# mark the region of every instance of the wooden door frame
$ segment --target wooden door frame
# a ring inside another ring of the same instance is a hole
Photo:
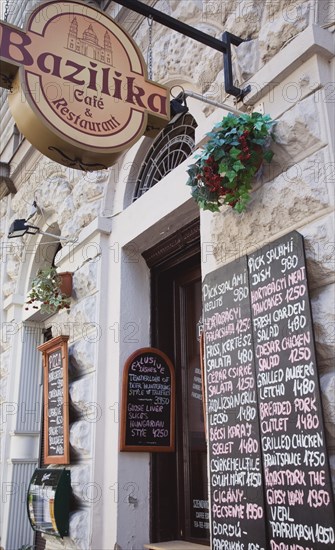
[[[187,291],[186,286],[201,280],[201,268],[200,263],[188,268],[186,273],[185,270],[181,275],[174,279],[174,311],[175,315],[174,322],[175,336],[174,334],[175,348],[175,356],[180,365],[180,374],[181,388],[180,403],[184,403],[188,401],[188,375],[186,358],[187,336],[188,332],[186,324],[188,320],[186,313],[186,307],[187,300],[186,293]],[[191,542],[199,542],[199,540],[191,536],[191,509],[189,499],[182,498],[182,488],[185,496],[186,492],[191,495],[190,476],[190,462],[184,458],[187,454],[190,447],[188,427],[188,412],[184,407],[182,413],[179,417],[182,423],[180,436],[180,444],[183,448],[182,453],[177,463],[181,472],[182,486],[179,491],[179,502],[184,501],[184,506],[182,511],[183,523],[185,530],[184,536]],[[181,315],[176,314],[178,308]],[[196,331],[196,326],[193,330]],[[180,335],[178,338],[178,331]]]
[[[148,265],[151,269],[152,288],[151,307],[151,344],[157,347],[169,355],[170,347],[167,340],[173,341],[173,357],[169,356],[173,363],[180,353],[176,348],[176,318],[171,318],[172,326],[174,331],[172,339],[168,336],[163,338],[159,332],[158,291],[164,277],[172,279],[174,270],[177,274],[179,269],[197,271],[201,279],[200,231],[199,218],[190,224],[143,254]],[[151,524],[150,528],[151,534],[151,540],[162,540],[160,534],[165,527],[161,527],[154,500],[160,498],[159,488],[154,498],[155,485],[158,481],[159,475],[157,463],[158,458],[151,456],[151,465],[152,494],[151,503]],[[179,496],[171,513],[174,516],[170,519],[176,524],[175,533],[167,534],[165,540],[172,540],[176,538],[181,538],[180,534],[181,526],[186,524],[185,511],[185,506],[178,510],[176,505],[183,500]],[[176,464],[175,471],[185,479],[185,470],[180,472],[181,466],[173,455]],[[181,417],[178,408],[178,399],[176,394],[176,417]],[[176,437],[176,451],[183,442]],[[176,289],[175,284],[172,293],[174,302],[176,298]],[[176,373],[176,379],[180,376],[185,376],[185,372]],[[180,389],[176,383],[176,392],[180,392]],[[173,304],[172,311],[176,310]],[[190,524],[187,530],[190,532]],[[188,273],[187,279],[191,278]],[[184,278],[181,273],[180,278]],[[183,533],[184,538],[187,533]]]

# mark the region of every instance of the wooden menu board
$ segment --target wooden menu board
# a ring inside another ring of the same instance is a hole
[[[173,365],[165,354],[156,348],[142,348],[133,353],[126,362],[123,374],[122,397],[121,431],[120,436],[120,451],[170,452],[174,450],[175,438],[175,377]]]
[[[204,341],[206,362],[206,383],[207,405],[210,500],[212,535],[212,548],[229,548],[233,542],[236,548],[256,548],[260,550],[266,548],[262,472],[256,388],[256,380],[254,364],[247,266],[247,261],[244,257],[207,275],[203,284]]]
[[[68,390],[68,336],[60,336],[48,341],[37,347],[43,354],[43,375],[44,397],[44,464],[69,464],[70,460],[69,443],[69,413]]]
[[[250,289],[256,366],[261,438],[263,456],[269,538],[269,548],[298,548],[302,550],[313,548],[319,550],[335,548],[335,517],[323,422],[313,334],[313,329],[307,283],[303,239],[299,233],[293,232],[258,250],[248,258]]]

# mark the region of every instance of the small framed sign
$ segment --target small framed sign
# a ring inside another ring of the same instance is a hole
[[[48,341],[37,347],[43,354],[43,375],[44,397],[44,464],[69,464],[70,459],[69,446],[69,413],[68,390],[68,336],[60,336]]]
[[[173,365],[167,356],[159,350],[154,348],[141,348],[133,353],[126,362],[123,375],[120,447],[120,451],[167,452],[174,452],[175,440],[175,375]]]

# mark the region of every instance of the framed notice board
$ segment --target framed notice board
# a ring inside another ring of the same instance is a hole
[[[44,419],[44,464],[69,464],[69,414],[68,391],[68,336],[60,336],[48,341],[37,347],[43,354]]]
[[[174,451],[175,439],[175,375],[172,363],[164,353],[157,349],[148,347],[137,350],[126,361],[123,374],[120,444],[120,451],[167,452]]]

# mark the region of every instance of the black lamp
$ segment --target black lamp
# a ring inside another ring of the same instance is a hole
[[[48,232],[44,232],[39,229],[39,227],[27,223],[27,220],[23,219],[15,219],[11,225],[8,232],[8,238],[14,238],[21,237],[26,234],[30,234],[34,235],[38,233],[44,235],[51,237],[60,241],[64,241],[70,243],[76,242],[76,239],[73,239],[59,236]]]
[[[8,236],[8,238],[12,238],[21,237],[26,234],[35,234],[39,232],[39,228],[33,225],[29,225],[25,219],[18,219],[14,220],[9,229]]]
[[[63,241],[71,243],[75,243],[77,239],[73,239],[64,237],[50,233],[41,231],[39,227],[28,223],[28,220],[33,217],[36,213],[41,211],[34,199],[30,213],[26,219],[17,219],[13,221],[9,228],[8,234],[8,238],[15,238],[24,236],[26,234],[30,234],[34,235],[38,233],[44,235],[49,236],[59,241]]]
[[[189,109],[186,102],[186,94],[182,91],[174,98],[170,101],[171,122],[175,122],[181,116],[189,111]]]

